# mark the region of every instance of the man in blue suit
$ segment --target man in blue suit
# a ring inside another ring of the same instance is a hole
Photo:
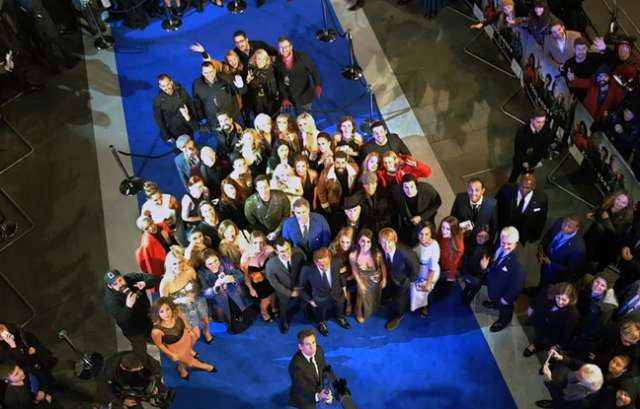
[[[338,325],[345,329],[349,329],[350,325],[344,315],[344,305],[346,294],[346,281],[345,274],[346,268],[339,257],[332,258],[327,246],[313,251],[313,264],[305,266],[301,269],[299,282],[296,288],[301,299],[308,302],[313,308],[319,325],[318,330],[324,336],[328,336],[328,328],[326,324],[326,320],[330,310],[334,309],[337,319]],[[305,290],[308,286],[311,290],[311,297]]]
[[[305,198],[297,198],[293,204],[293,216],[286,219],[283,225],[282,234],[283,238],[290,241],[293,246],[299,247],[304,251],[309,259],[314,251],[322,247],[326,247],[330,244],[331,236],[331,230],[326,220],[322,215],[310,212],[310,204]]]
[[[575,282],[584,272],[583,268],[586,260],[586,248],[583,238],[578,233],[580,222],[580,218],[576,215],[570,215],[565,217],[558,219],[550,229],[545,234],[539,246],[538,253],[538,260],[541,265],[540,276],[540,280],[538,286],[538,290],[545,289],[548,285],[560,282]]]
[[[513,316],[514,304],[524,285],[526,273],[519,261],[515,250],[518,244],[519,238],[518,230],[512,226],[508,226],[502,229],[500,236],[500,244],[492,258],[485,256],[480,262],[482,269],[487,271],[489,300],[483,302],[484,307],[494,308],[499,310],[499,319],[491,325],[490,332],[498,332],[505,328],[510,322]]]
[[[178,137],[176,141],[176,147],[182,152],[174,158],[174,162],[183,185],[187,188],[189,178],[194,175],[200,175],[200,168],[201,162],[199,156],[199,151],[191,137],[185,134]]]

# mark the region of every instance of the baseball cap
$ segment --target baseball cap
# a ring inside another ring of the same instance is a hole
[[[114,284],[118,277],[122,276],[122,275],[119,270],[115,269],[113,270],[107,271],[104,276],[104,280],[105,284],[109,286]]]

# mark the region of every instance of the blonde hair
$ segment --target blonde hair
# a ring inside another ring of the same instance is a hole
[[[254,53],[250,58],[249,60],[249,64],[250,66],[262,69],[266,69],[270,67],[271,65],[271,59],[267,52],[263,49],[257,49]],[[263,67],[258,67],[257,62],[257,57],[260,56],[264,58],[267,64]]]
[[[387,227],[382,229],[381,229],[379,233],[378,234],[378,239],[379,241],[384,240],[396,242],[398,241],[398,236],[395,230],[391,228]]]

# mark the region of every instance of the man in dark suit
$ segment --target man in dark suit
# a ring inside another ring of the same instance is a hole
[[[548,230],[540,243],[538,251],[538,260],[541,265],[540,275],[540,279],[537,290],[541,290],[552,284],[560,282],[576,282],[584,273],[584,269],[586,258],[586,247],[582,236],[578,234],[580,223],[580,218],[576,215],[570,215],[557,220],[552,227]]]
[[[178,171],[179,176],[185,188],[188,189],[188,181],[191,176],[200,174],[200,169],[201,161],[199,157],[199,151],[191,137],[188,135],[180,135],[176,141],[176,147],[182,152],[174,158],[174,162]]]
[[[633,283],[640,279],[640,224],[636,223],[630,230],[625,239],[625,242],[621,251],[621,257],[619,263],[620,274],[615,283],[614,289],[616,294],[620,294],[623,290]]]
[[[387,269],[388,285],[387,289],[393,304],[393,309],[391,317],[385,324],[385,328],[390,331],[395,330],[398,326],[403,317],[406,310],[409,297],[409,288],[416,281],[419,271],[419,263],[416,255],[410,248],[403,244],[398,242],[398,237],[396,231],[390,228],[383,228],[378,235],[378,241],[384,253]]]
[[[546,222],[548,207],[548,201],[547,196],[543,191],[536,190],[536,180],[534,174],[523,174],[518,185],[508,183],[503,185],[498,191],[496,195],[496,199],[498,208],[498,219],[500,228],[508,226],[513,226],[517,228],[520,235],[520,242],[523,246],[527,243],[538,241],[542,234]]]
[[[412,246],[417,243],[417,235],[416,228],[422,223],[430,222],[435,225],[435,216],[442,202],[440,196],[433,186],[426,182],[419,182],[414,175],[408,174],[402,178],[402,185],[393,190],[393,196],[396,209],[398,213],[398,230],[400,235],[408,245]]]
[[[294,215],[286,219],[283,224],[282,233],[282,237],[291,242],[293,246],[300,247],[310,259],[312,253],[319,248],[326,247],[330,244],[331,236],[330,226],[322,215],[310,212],[310,204],[305,198],[297,198],[293,204],[293,211]]]
[[[343,312],[345,299],[347,290],[345,275],[340,273],[347,268],[342,265],[342,261],[337,257],[332,259],[331,254],[325,246],[313,252],[313,264],[302,267],[300,278],[297,288],[302,299],[308,302],[313,307],[318,321],[319,331],[323,336],[328,336],[328,329],[326,322],[329,311],[334,308],[337,318],[337,322],[342,328],[349,329],[350,325],[346,319]],[[308,285],[311,289],[311,297],[305,290]]]
[[[291,299],[298,300],[299,292],[295,287],[298,281],[300,272],[306,261],[305,255],[299,247],[292,248],[291,243],[287,240],[279,237],[275,242],[276,257],[271,257],[266,264],[265,271],[268,280],[274,289],[277,297],[280,311],[279,322],[279,326],[281,333],[285,333],[289,330],[288,319],[289,304]]]
[[[499,310],[499,319],[491,325],[490,332],[498,332],[505,328],[510,322],[513,316],[514,304],[524,285],[526,274],[525,270],[521,265],[515,252],[519,239],[519,235],[517,229],[511,225],[501,230],[500,239],[500,245],[491,259],[487,256],[483,257],[481,261],[481,268],[487,272],[488,286],[488,293],[489,299],[483,302],[483,305],[490,308],[494,308]]]
[[[389,132],[386,125],[383,121],[375,121],[371,126],[371,131],[373,135],[373,139],[363,145],[361,151],[361,157],[365,158],[370,152],[379,152],[381,159],[386,151],[392,151],[398,154],[411,155],[410,150],[397,134]]]
[[[472,178],[467,183],[467,192],[462,192],[457,194],[450,214],[458,219],[460,226],[465,232],[465,245],[470,244],[469,241],[474,239],[471,233],[476,226],[489,225],[491,237],[495,237],[498,230],[498,220],[497,203],[495,199],[484,196],[485,188],[483,181],[478,178]]]
[[[318,402],[322,402],[328,404],[332,404],[333,398],[331,391],[323,389],[323,384],[324,372],[326,364],[324,352],[322,348],[316,344],[316,338],[313,330],[306,329],[299,332],[297,337],[298,341],[298,350],[291,359],[289,366],[289,372],[291,380],[291,385],[288,404],[294,408],[303,409],[315,409]]]
[[[300,52],[294,51],[292,42],[286,37],[280,37],[278,41],[279,55],[274,64],[274,68],[279,90],[282,107],[287,110],[292,104],[297,116],[302,112],[309,112],[314,98],[319,98],[322,93],[322,87],[319,73],[315,64],[307,54]]]
[[[382,228],[391,226],[393,211],[393,206],[387,191],[378,182],[378,176],[372,172],[366,172],[361,175],[360,179],[361,187],[359,191],[361,211],[360,220],[360,228],[368,228],[376,235]]]
[[[524,124],[517,132],[515,137],[514,146],[513,168],[509,178],[509,183],[515,183],[521,173],[533,173],[536,168],[542,166],[542,160],[546,153],[551,140],[551,132],[549,126],[546,125],[546,113],[540,109],[535,109],[531,115],[529,123]]]

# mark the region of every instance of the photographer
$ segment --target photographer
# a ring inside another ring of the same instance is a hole
[[[112,270],[105,273],[104,280],[106,287],[104,295],[105,306],[109,314],[113,317],[125,336],[131,343],[133,350],[140,354],[146,353],[148,338],[152,328],[152,324],[149,317],[150,303],[148,298],[143,291],[148,288],[155,288],[158,284],[159,278],[148,274],[136,273],[131,273],[123,275],[117,270]]]
[[[316,338],[314,330],[306,329],[299,332],[297,337],[299,351],[296,352],[289,363],[289,372],[291,380],[291,387],[289,397],[289,405],[295,408],[302,409],[315,409],[318,402],[322,402],[327,404],[331,404],[333,400],[332,392],[327,389],[323,389],[323,383],[325,367],[325,358],[323,349],[316,344]]]
[[[161,381],[162,375],[162,370],[159,363],[146,354],[141,354],[131,351],[124,351],[116,354],[106,360],[102,374],[103,378],[110,386],[112,394],[112,403],[121,407],[142,409],[142,402],[147,402],[153,406],[167,408],[175,397],[175,391],[166,387]]]
[[[36,375],[40,379],[48,383],[52,383],[53,379],[51,372],[52,368],[57,364],[58,360],[48,348],[43,345],[35,335],[22,329],[18,325],[0,322],[0,362],[14,362],[25,370]]]
[[[545,384],[551,396],[551,400],[540,400],[535,402],[536,406],[543,408],[563,408],[594,407],[599,397],[598,393],[603,386],[604,380],[602,370],[597,366],[593,364],[583,364],[578,361],[567,359],[558,353],[555,349],[551,349],[547,358],[542,368],[542,373]],[[550,363],[553,359],[553,371],[551,370]]]

